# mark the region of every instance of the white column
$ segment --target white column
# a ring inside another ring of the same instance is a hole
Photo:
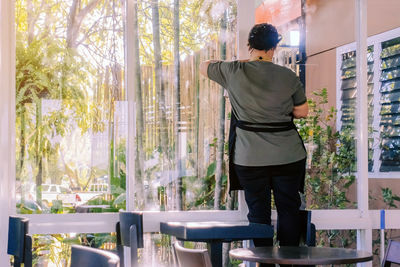
[[[14,1],[4,1],[0,0],[0,93],[0,206],[2,210],[0,218],[0,266],[9,266],[9,258],[7,254],[8,226],[8,215],[15,214],[15,143],[14,139],[15,103],[15,47],[14,18]]]
[[[238,52],[237,50],[238,59],[245,59],[249,57],[247,44],[248,42],[248,36],[250,29],[255,25],[255,21],[256,0],[238,0],[237,3],[237,44]]]
[[[358,208],[360,212],[360,217],[368,220],[369,216],[368,195],[368,103],[367,80],[367,0],[355,0],[355,5],[356,21],[355,25],[356,41],[357,49],[356,47],[357,97],[356,122],[356,137],[357,143],[356,147],[357,163],[357,194]],[[372,230],[369,228],[357,231],[357,248],[366,251],[372,252]],[[366,263],[358,265],[362,266],[372,266],[372,263]]]
[[[135,74],[134,71],[134,66],[135,62],[133,60],[134,57],[133,52],[133,41],[134,31],[133,27],[134,1],[136,0],[127,0],[126,3],[125,40],[125,84],[127,92],[128,106],[128,140],[127,163],[126,189],[127,199],[127,210],[133,210],[134,206],[133,199],[133,193],[132,195],[129,193],[134,192],[135,170],[135,156],[136,121],[135,98],[135,91],[133,79]]]
[[[238,52],[237,50],[238,59],[245,59],[249,58],[248,48],[247,43],[248,45],[248,36],[250,29],[254,26],[255,22],[255,18],[256,2],[258,0],[237,0],[237,46]],[[239,191],[239,210],[241,211],[241,215],[242,219],[246,219],[248,211],[247,206],[245,202],[244,195],[244,191]]]

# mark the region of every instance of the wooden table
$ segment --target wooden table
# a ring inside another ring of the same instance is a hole
[[[258,247],[256,248],[242,248],[234,249],[229,252],[231,258],[247,261],[263,263],[276,264],[311,265],[340,264],[347,264],[370,261],[372,260],[372,254],[367,252],[351,249],[323,247]]]
[[[213,267],[218,267],[222,266],[222,246],[223,242],[228,242],[240,240],[246,240],[256,238],[272,238],[274,232],[271,226],[263,224],[249,223],[248,221],[226,222],[209,221],[205,222],[160,222],[160,231],[161,233],[175,236],[178,240],[200,242],[206,242],[209,247],[210,256]]]

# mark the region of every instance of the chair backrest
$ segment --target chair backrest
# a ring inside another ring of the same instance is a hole
[[[121,245],[130,247],[131,245],[130,234],[130,229],[133,224],[136,228],[137,234],[137,247],[139,248],[143,248],[143,214],[144,213],[140,212],[119,211],[120,227],[121,241]]]
[[[117,246],[118,254],[121,260],[121,267],[124,267],[124,259],[123,246],[130,247],[131,255],[131,266],[138,266],[138,261],[137,248],[143,248],[144,244],[143,239],[143,212],[136,212],[124,211],[120,210],[119,213],[119,221],[116,226],[117,240]]]
[[[14,267],[20,267],[23,262],[25,267],[32,267],[32,238],[28,234],[29,220],[25,218],[9,216],[9,220],[8,245],[7,250],[7,254],[14,256]]]
[[[382,263],[382,266],[387,267],[391,266],[392,263],[399,264],[400,264],[400,241],[390,240],[389,240],[387,249],[385,254],[384,259]]]
[[[300,224],[300,244],[312,247],[316,245],[316,230],[315,226],[311,221],[311,211],[309,210],[299,210]],[[278,218],[277,227],[279,227],[279,216]]]
[[[89,267],[119,267],[120,260],[117,255],[111,252],[99,249],[83,246],[75,245],[71,245],[71,267],[84,267],[82,266]]]
[[[311,221],[311,211],[309,210],[300,210],[300,219],[301,225],[300,223],[301,231],[301,241],[306,245],[310,247],[312,247],[316,245],[316,230],[315,226]]]
[[[177,262],[179,267],[188,267],[186,266],[195,267],[212,267],[211,260],[209,255],[207,249],[190,249],[182,247],[178,242],[174,242],[174,249]]]

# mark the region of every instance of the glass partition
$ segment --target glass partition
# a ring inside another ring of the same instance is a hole
[[[356,89],[355,80],[355,38],[354,31],[345,31],[349,28],[354,29],[354,3],[350,1],[302,1],[298,0],[286,1],[276,1],[266,0],[261,3],[256,10],[256,23],[266,22],[274,24],[282,36],[282,40],[275,51],[274,58],[275,63],[290,68],[297,74],[304,85],[308,99],[309,113],[307,119],[295,120],[300,134],[304,141],[307,152],[307,171],[303,206],[310,209],[319,209],[354,208],[356,204],[355,183],[356,161],[354,117]],[[353,50],[340,53],[340,62],[337,62],[336,49],[345,43],[353,43]],[[338,22],[335,15],[339,11],[344,19]],[[345,34],[333,33],[342,28]],[[337,86],[343,87],[343,91],[337,91]],[[332,33],[327,37],[326,32]],[[340,63],[340,67],[335,66]]]
[[[115,210],[125,206],[125,194],[127,131],[127,106],[124,79],[124,1],[75,1],[42,1],[18,0],[15,7],[16,31],[16,185],[17,213],[75,213],[79,207],[90,206],[95,199],[102,199],[103,209]]]
[[[116,251],[116,233],[90,233],[86,234],[68,233],[59,233],[61,234],[43,235],[33,235],[33,245],[32,260],[33,266],[70,266],[71,260],[71,245],[80,245],[112,251]]]
[[[117,1],[82,3],[78,1],[54,1],[47,3],[20,0],[16,2],[17,50],[16,79],[17,83],[16,104],[16,168],[17,174],[16,187],[18,213],[71,213],[85,210],[95,202],[101,204],[99,211],[115,211],[126,204],[126,158],[128,118],[124,72],[126,43],[124,38],[125,2]],[[199,62],[209,59],[236,59],[236,1],[205,2],[192,0],[179,2],[165,1],[138,1],[134,3],[136,23],[133,28],[138,44],[128,48],[134,55],[134,61],[138,66],[135,75],[136,120],[135,161],[134,183],[132,192],[135,209],[150,210],[234,209],[236,201],[227,193],[226,137],[230,108],[226,101],[223,89],[199,75]]]
[[[223,88],[199,75],[199,62],[209,59],[236,60],[238,48],[237,2],[233,0],[206,1],[198,0],[133,0],[133,43],[127,44],[126,28],[127,14],[125,1],[53,0],[49,1],[17,0],[15,4],[16,42],[16,188],[17,212],[22,214],[115,212],[125,207],[128,198],[133,210],[154,211],[176,211],[237,209],[237,196],[227,193],[227,135],[230,119],[230,105]],[[357,89],[357,49],[354,17],[357,12],[353,1],[292,0],[288,1],[250,1],[258,5],[253,11],[257,22],[274,23],[283,38],[276,51],[274,62],[292,69],[304,83],[310,109],[309,118],[295,121],[307,149],[307,173],[303,207],[310,209],[355,209],[364,204],[357,201],[357,140]],[[400,192],[397,180],[399,176],[399,81],[399,22],[393,10],[400,10],[399,3],[389,0],[368,0],[367,63],[367,104],[368,130],[367,166],[369,179],[370,208],[397,208]],[[146,233],[146,262],[171,263],[170,240],[156,233]],[[355,247],[355,231],[328,230],[317,234],[319,245]],[[127,53],[132,53],[133,75],[134,112],[128,112],[126,72]],[[127,168],[128,148],[134,150],[134,168]],[[337,222],[341,230],[346,221],[338,216]],[[115,219],[117,215],[105,214],[105,219]],[[128,144],[129,135],[134,135],[134,143]],[[137,131],[128,133],[128,128]],[[318,215],[325,211],[314,211]]]
[[[134,4],[137,17],[137,24],[134,30],[138,44],[134,62],[138,65],[135,71],[136,121],[136,141],[134,145],[136,153],[134,195],[134,208],[138,210],[162,210],[235,209],[235,200],[230,197],[227,191],[227,135],[230,112],[230,106],[225,97],[223,88],[199,75],[199,65],[201,61],[212,59],[233,60],[236,56],[236,1],[225,0],[221,1],[209,1],[191,0],[189,1],[138,1]]]
[[[374,137],[374,148],[373,156],[374,168],[369,174],[369,192],[370,197],[369,204],[369,209],[382,209],[386,210],[386,220],[391,218],[390,212],[395,212],[399,210],[400,191],[399,138],[399,105],[400,79],[399,72],[400,66],[399,62],[400,58],[400,22],[392,11],[400,12],[400,3],[396,1],[391,1],[387,0],[380,2],[378,1],[368,0],[368,17],[370,22],[368,25],[368,39],[369,43],[374,45],[376,53],[374,56],[374,72],[375,72],[373,93],[374,97],[373,133]],[[373,239],[374,265],[379,265],[378,261],[382,259],[381,251],[387,249],[386,241],[390,239],[396,239],[399,235],[399,229],[390,229],[387,225],[384,231],[373,230],[372,241]],[[384,240],[381,239],[382,231]]]
[[[307,207],[313,209],[352,209],[357,207],[357,187],[356,180],[358,159],[356,151],[357,129],[355,124],[357,87],[356,83],[355,30],[355,1],[307,1],[302,11],[305,17],[304,40],[306,49],[305,77],[304,81],[310,110],[308,118],[299,122],[298,126],[308,152],[308,158],[305,201]],[[339,50],[345,44],[352,44],[351,48]],[[340,12],[341,20],[336,18]]]

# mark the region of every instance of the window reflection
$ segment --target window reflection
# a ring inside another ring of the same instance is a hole
[[[68,1],[41,1],[17,0],[16,5],[16,159],[16,186],[18,213],[58,213],[75,212],[76,206],[85,205],[92,197],[109,195],[114,200],[125,193],[126,161],[127,114],[126,93],[124,86],[124,40],[123,35],[124,1],[94,1],[89,3],[76,0]],[[91,190],[91,186],[97,184],[107,184],[107,191]]]
[[[400,38],[395,38],[382,43],[382,51],[380,55],[381,61],[380,67],[382,71],[380,79],[381,83],[381,100],[380,98],[381,109],[380,113],[382,117],[381,123],[380,136],[381,141],[380,146],[381,150],[380,157],[381,162],[380,171],[385,172],[396,171],[400,171],[400,148],[398,139],[400,136],[399,118],[400,112],[400,94],[398,90],[398,78],[400,78],[400,63],[399,59],[400,49]]]
[[[206,59],[234,59],[236,54],[236,1],[227,0],[221,1],[207,1],[192,0],[176,2],[170,1],[138,1],[135,7],[137,18],[137,27],[133,30],[138,39],[135,55],[135,62],[140,66],[135,70],[136,122],[136,151],[134,195],[134,209],[145,210],[232,209],[234,201],[227,194],[226,133],[230,107],[223,96],[223,88],[199,76],[199,63]],[[179,23],[176,17],[179,9]]]

